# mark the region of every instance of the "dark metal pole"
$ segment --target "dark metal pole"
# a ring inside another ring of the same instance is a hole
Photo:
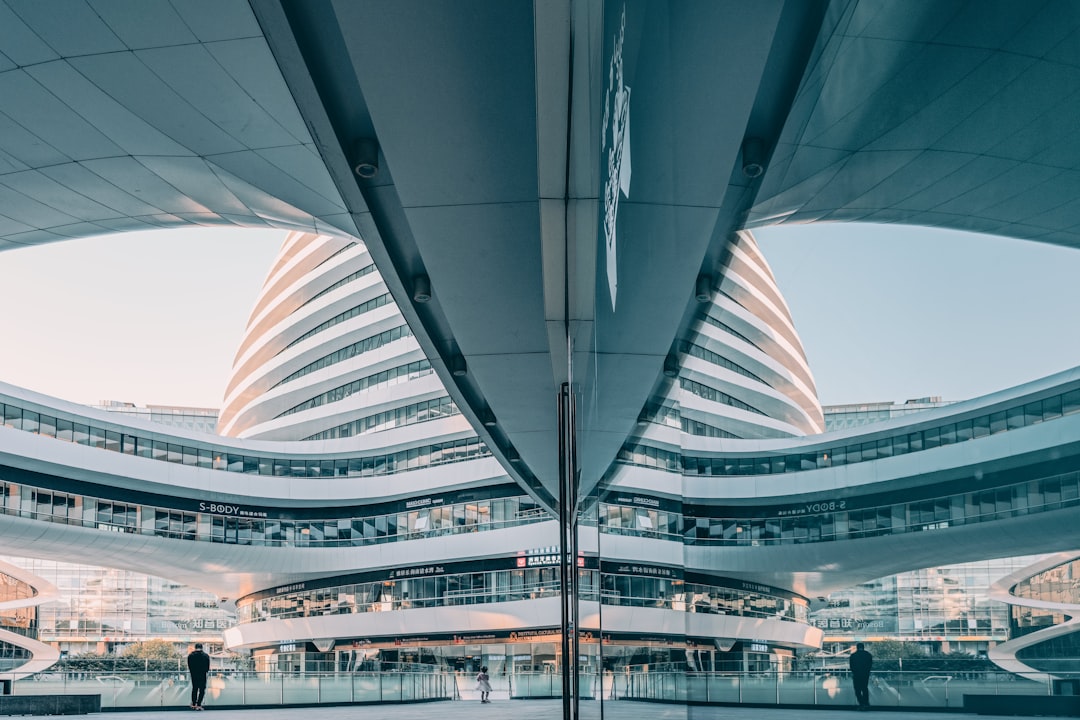
[[[562,700],[564,720],[577,720],[578,716],[578,607],[576,507],[577,503],[577,480],[574,438],[574,411],[573,398],[568,382],[560,387],[559,404],[559,432],[560,472],[559,495],[561,626],[562,676]]]

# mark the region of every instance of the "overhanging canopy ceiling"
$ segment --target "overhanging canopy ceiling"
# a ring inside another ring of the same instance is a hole
[[[689,332],[697,274],[714,273],[731,232],[781,222],[838,221],[899,222],[986,232],[1071,245],[1080,244],[1080,144],[1073,129],[1080,105],[1080,9],[1073,3],[879,2],[868,0],[662,3],[637,0],[594,2],[308,2],[272,0],[120,4],[96,0],[72,0],[61,15],[31,0],[4,0],[0,16],[0,249],[126,230],[205,224],[261,225],[360,235],[369,243],[392,292],[452,394],[512,473],[537,494],[552,493],[557,475],[556,391],[568,380],[578,389],[582,480],[586,489],[604,474],[660,380],[663,361],[677,339]],[[374,140],[381,148],[379,176],[365,181],[350,173],[358,139]],[[760,139],[762,177],[743,174],[743,141]],[[429,275],[435,295],[427,304],[411,300],[418,275]],[[498,425],[483,428],[478,421],[490,409]],[[465,360],[465,375],[450,373],[459,356]]]

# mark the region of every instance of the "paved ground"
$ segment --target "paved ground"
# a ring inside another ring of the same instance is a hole
[[[366,717],[381,720],[411,720],[415,718],[442,720],[476,720],[512,718],[516,720],[560,720],[561,703],[548,700],[520,701],[503,700],[486,705],[464,701],[401,705],[363,706],[230,710],[207,709],[215,720],[295,720],[306,715],[323,720],[355,720]],[[688,707],[659,704],[618,701],[605,703],[603,720],[830,720],[838,715],[847,716],[849,711],[824,707],[820,710],[729,707]],[[962,717],[977,717],[981,720],[1003,720],[1002,716],[967,716],[955,713],[918,713],[873,710],[862,713],[850,712],[850,717],[862,720],[897,720],[914,715],[919,720],[958,720]],[[178,711],[192,712],[184,707],[172,710],[107,713],[91,716],[97,718],[107,717],[117,720],[176,720]],[[582,704],[581,720],[601,720],[600,709],[595,703]]]

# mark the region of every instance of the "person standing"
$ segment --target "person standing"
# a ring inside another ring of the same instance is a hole
[[[194,649],[187,657],[187,663],[192,682],[191,701],[191,710],[204,710],[202,705],[207,685],[207,677],[210,667],[210,657],[204,652],[202,643],[196,643]]]
[[[477,677],[477,689],[479,689],[481,694],[481,703],[491,703],[489,697],[492,689],[490,683],[487,666],[482,666]]]
[[[866,710],[870,708],[868,686],[873,660],[872,654],[865,650],[864,643],[857,643],[856,650],[849,658],[849,667],[851,671],[854,690],[859,710]]]

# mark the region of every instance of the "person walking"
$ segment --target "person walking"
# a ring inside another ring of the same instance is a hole
[[[191,709],[200,711],[204,709],[202,705],[207,685],[207,677],[210,667],[210,657],[204,652],[202,643],[196,643],[193,651],[187,656],[187,663],[192,682],[191,701]]]
[[[856,650],[849,658],[849,667],[851,671],[854,690],[859,710],[868,710],[870,706],[868,685],[873,661],[873,655],[865,650],[864,643],[857,643]]]
[[[492,689],[490,683],[487,666],[482,666],[477,677],[477,689],[480,690],[481,696],[481,703],[491,703],[489,697]]]

